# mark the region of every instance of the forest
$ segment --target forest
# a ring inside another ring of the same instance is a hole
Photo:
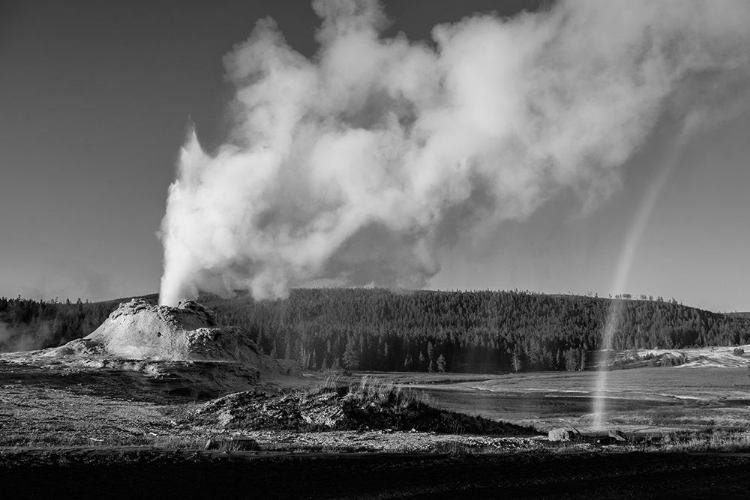
[[[322,289],[293,289],[287,299],[255,300],[243,291],[228,300],[207,294],[198,300],[215,311],[219,324],[238,326],[265,353],[275,357],[297,360],[306,369],[346,369],[399,371],[501,372],[551,370],[585,370],[593,351],[601,347],[601,334],[611,308],[618,303],[613,348],[619,350],[639,348],[679,348],[750,343],[750,316],[743,314],[719,314],[682,305],[673,300],[622,297],[617,299],[572,295],[552,295],[520,291],[392,291],[381,289]],[[0,351],[50,347],[87,335],[99,326],[123,299],[98,303],[44,301],[0,298],[0,321],[5,323],[4,335],[0,335]],[[156,303],[156,294],[141,297]]]
[[[57,346],[74,339],[84,337],[99,327],[120,302],[129,301],[132,297],[108,301],[98,302],[69,301],[24,299],[20,297],[13,299],[0,297],[0,352],[7,352],[38,349]],[[156,294],[141,297],[155,303],[158,297]]]

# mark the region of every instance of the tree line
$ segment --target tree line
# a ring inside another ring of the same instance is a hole
[[[204,302],[216,311],[220,323],[240,326],[267,354],[297,360],[306,368],[319,369],[342,367],[366,370],[450,371],[471,372],[554,370],[584,370],[587,363],[587,354],[601,347],[601,333],[607,320],[612,300],[589,296],[555,295],[516,291],[481,291],[459,292],[422,291],[398,293],[380,289],[296,289],[285,300],[255,301],[247,294],[228,300],[207,297]],[[613,348],[618,350],[638,348],[680,348],[713,345],[730,345],[750,343],[750,318],[739,315],[726,315],[684,306],[675,301],[653,300],[621,300],[614,326]]]
[[[58,346],[74,339],[84,337],[99,327],[120,302],[128,299],[99,302],[84,302],[79,299],[72,303],[69,299],[63,301],[0,297],[0,352],[39,349]],[[155,300],[156,294],[143,297]]]
[[[570,295],[550,295],[519,291],[482,291],[452,292],[430,291],[396,292],[379,289],[329,289],[293,289],[287,299],[257,301],[245,292],[229,300],[207,295],[198,300],[215,311],[219,324],[238,326],[264,353],[275,357],[296,360],[306,369],[344,368],[366,370],[484,372],[586,369],[591,351],[601,348],[601,337],[613,299]],[[750,316],[713,313],[658,299],[654,300],[620,300],[620,314],[615,318],[613,348],[619,350],[639,348],[679,348],[750,343]],[[0,320],[11,326],[9,331],[23,331],[39,336],[36,348],[54,346],[86,335],[98,327],[117,306],[119,301],[92,303],[0,298]],[[156,294],[145,299],[156,302]],[[0,335],[0,351],[5,347]]]

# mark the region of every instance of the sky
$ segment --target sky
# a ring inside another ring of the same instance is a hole
[[[315,33],[321,21],[307,2],[243,1],[185,2],[102,2],[74,0],[67,2],[44,1],[2,2],[0,9],[0,296],[99,300],[158,292],[163,271],[164,249],[157,235],[165,213],[168,189],[175,178],[181,149],[192,126],[202,147],[209,152],[221,147],[234,128],[230,105],[236,90],[224,64],[225,56],[248,37],[259,19],[272,16],[290,47],[309,58],[319,49]],[[424,283],[430,289],[515,289],[549,293],[599,294],[626,293],[659,296],[713,311],[750,311],[750,164],[750,113],[741,106],[694,131],[681,142],[682,124],[668,116],[660,117],[645,139],[617,170],[618,187],[590,209],[570,190],[562,190],[522,217],[503,219],[468,238],[456,238],[434,250],[440,269]],[[456,22],[476,12],[509,16],[538,8],[538,2],[414,1],[383,3],[391,23],[381,36],[390,37],[402,32],[408,40],[429,42],[433,25]],[[670,161],[673,165],[648,215],[623,283],[613,284],[626,238],[658,175]]]

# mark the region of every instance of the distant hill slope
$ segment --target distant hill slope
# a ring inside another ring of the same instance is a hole
[[[296,359],[306,366],[320,368],[341,364],[360,369],[389,370],[438,370],[443,366],[449,371],[570,370],[586,368],[586,352],[597,349],[612,299],[566,295],[549,295],[520,292],[448,292],[422,291],[399,293],[375,289],[301,289],[292,291],[287,300],[255,301],[246,294],[227,300],[208,296],[203,298],[204,303],[217,311],[220,322],[242,326],[267,352]],[[623,300],[623,313],[615,329],[614,348],[678,348],[713,345],[731,345],[750,341],[750,318],[715,313],[660,300]]]
[[[521,292],[445,292],[431,291],[395,292],[379,289],[296,289],[285,300],[257,301],[244,292],[229,300],[206,294],[198,300],[216,312],[219,324],[239,326],[265,353],[298,361],[306,368],[344,367],[369,370],[438,370],[476,372],[526,370],[578,370],[586,368],[588,352],[597,348],[612,299],[567,295],[549,295]],[[615,329],[614,349],[677,348],[750,343],[750,316],[739,314],[720,314],[659,300],[623,300],[623,313]],[[16,328],[34,323],[51,325],[43,346],[54,345],[89,334],[118,306],[119,300],[88,304],[41,303],[16,299],[0,299],[0,314]],[[155,303],[156,294],[145,298]]]

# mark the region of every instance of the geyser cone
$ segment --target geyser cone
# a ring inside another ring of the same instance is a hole
[[[250,361],[251,350],[248,344],[244,346],[239,342],[240,332],[236,327],[218,327],[211,311],[195,302],[187,300],[180,301],[177,307],[159,306],[151,305],[144,301],[135,299],[131,302],[121,304],[100,327],[83,340],[101,344],[107,353],[123,358],[185,361],[196,360],[237,361]]]

